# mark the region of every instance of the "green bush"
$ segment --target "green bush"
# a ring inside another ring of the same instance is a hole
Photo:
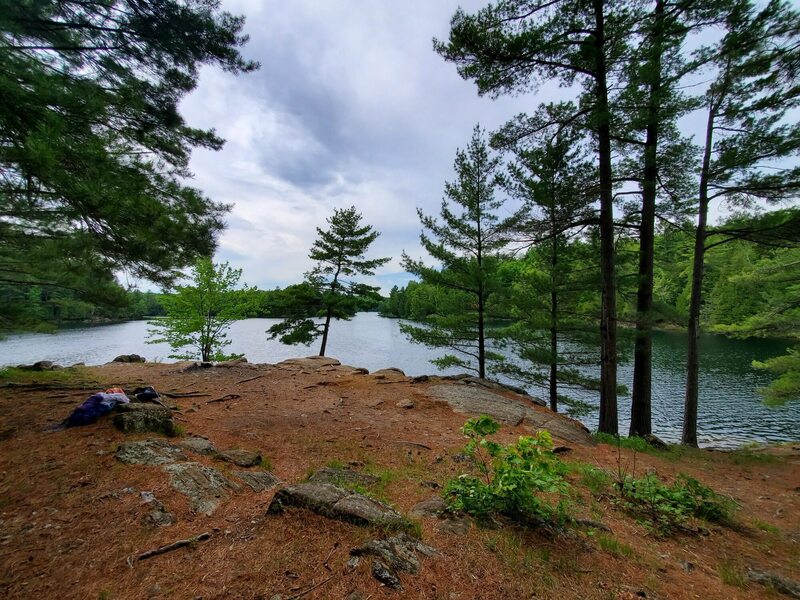
[[[444,495],[451,509],[463,511],[481,520],[496,515],[502,515],[521,522],[563,521],[566,514],[563,500],[554,506],[540,495],[551,493],[565,495],[569,489],[564,477],[567,468],[552,451],[553,443],[549,432],[540,430],[535,437],[523,436],[515,443],[504,446],[486,438],[499,430],[500,425],[485,415],[467,421],[461,430],[469,440],[463,452],[469,457],[476,473],[459,475],[445,486]]]
[[[618,484],[623,505],[629,511],[647,519],[658,533],[668,534],[681,527],[690,516],[713,522],[722,522],[729,519],[734,505],[731,500],[720,495],[707,486],[687,475],[681,474],[672,485],[665,484],[653,474],[648,474],[638,480],[626,475]]]

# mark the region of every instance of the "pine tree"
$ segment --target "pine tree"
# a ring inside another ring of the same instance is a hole
[[[333,215],[327,219],[328,229],[317,228],[318,236],[311,249],[309,257],[318,264],[307,274],[305,284],[286,289],[292,291],[293,315],[268,329],[271,338],[279,337],[282,342],[288,344],[308,344],[321,335],[322,339],[319,355],[323,356],[326,350],[331,320],[335,318],[348,320],[354,316],[359,308],[359,301],[366,299],[379,299],[378,288],[355,281],[349,278],[375,275],[374,270],[388,262],[391,258],[368,259],[364,256],[370,246],[379,235],[370,225],[361,225],[362,216],[354,206],[346,209],[335,209]],[[323,317],[322,323],[315,322],[314,317]]]
[[[496,214],[504,202],[495,195],[501,180],[501,158],[490,155],[481,129],[476,125],[468,148],[457,151],[455,162],[456,180],[445,184],[445,194],[440,211],[441,221],[418,211],[423,230],[420,237],[421,245],[433,259],[439,263],[438,267],[429,266],[403,253],[403,266],[409,272],[419,277],[423,283],[446,290],[445,302],[435,315],[428,316],[423,327],[401,323],[401,329],[414,342],[452,351],[433,362],[440,368],[456,366],[473,371],[481,378],[487,377],[487,361],[493,356],[486,346],[494,334],[487,329],[487,319],[492,313],[493,296],[502,287],[498,277],[499,253],[507,245],[507,232],[516,220],[516,215],[501,221]]]
[[[699,340],[705,256],[708,249],[729,239],[758,238],[758,231],[751,228],[739,234],[724,227],[715,230],[708,226],[709,205],[714,201],[726,201],[745,206],[758,202],[773,203],[797,197],[800,190],[800,169],[786,160],[800,155],[800,126],[789,121],[791,109],[800,106],[800,14],[785,2],[774,0],[759,10],[748,0],[739,0],[727,16],[725,34],[715,47],[702,50],[715,70],[715,77],[705,95],[706,128],[698,187],[697,208],[698,219],[695,237],[688,325],[687,373],[682,442],[696,447],[699,380]],[[723,237],[715,241],[710,240],[715,234]]]
[[[475,80],[480,94],[496,95],[531,91],[541,81],[559,80],[562,84],[571,85],[578,81],[584,88],[579,109],[568,121],[583,124],[593,137],[597,155],[600,205],[599,221],[602,291],[600,328],[601,336],[601,381],[599,431],[616,435],[618,428],[617,401],[617,303],[613,206],[612,141],[612,108],[609,95],[609,87],[627,51],[627,42],[630,35],[630,17],[627,2],[619,2],[558,0],[538,3],[525,0],[507,0],[491,4],[472,16],[459,9],[452,18],[449,41],[435,43],[435,48],[445,59],[455,63],[462,77]],[[523,136],[529,133],[523,124],[515,135]]]

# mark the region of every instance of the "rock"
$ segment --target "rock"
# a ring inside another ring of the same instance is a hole
[[[345,600],[364,600],[364,596],[359,592],[357,591],[353,591],[345,597]]]
[[[266,491],[278,486],[281,482],[276,476],[269,472],[265,471],[256,472],[250,471],[234,471],[233,474],[256,492]]]
[[[400,534],[390,538],[370,541],[350,551],[351,556],[373,556],[384,562],[394,572],[399,571],[417,575],[421,567],[419,560],[415,554],[419,552],[426,556],[433,556],[438,552],[433,548],[424,544],[419,540],[407,534]]]
[[[187,364],[183,365],[179,370],[181,372],[193,372],[198,370],[207,369],[213,367],[213,363],[206,361],[197,361]]]
[[[237,367],[245,365],[249,367],[255,366],[249,364],[247,359],[244,357],[240,357],[232,360],[218,362],[214,364],[215,367],[226,368]]]
[[[669,445],[662,440],[656,436],[652,434],[647,434],[641,437],[651,446],[659,450],[669,450]]]
[[[399,578],[390,571],[386,565],[376,559],[372,564],[372,576],[384,585],[393,589],[401,590],[403,589]]]
[[[797,581],[791,580],[775,573],[763,571],[751,568],[747,570],[747,576],[750,580],[761,584],[765,586],[795,599],[800,599],[800,585]]]
[[[117,404],[117,412],[113,419],[114,425],[124,433],[158,432],[171,437],[178,435],[178,430],[172,419],[172,412],[167,408],[154,404],[144,403]]]
[[[164,441],[151,439],[140,441],[126,442],[120,445],[117,450],[115,455],[117,459],[126,464],[164,465],[187,460],[186,455],[177,447]]]
[[[432,397],[446,401],[455,411],[474,416],[485,414],[502,423],[510,425],[524,424],[534,429],[548,429],[552,435],[565,441],[586,446],[597,445],[588,430],[579,422],[548,410],[537,410],[522,400],[511,399],[479,386],[440,384],[428,387],[426,392]]]
[[[141,496],[144,504],[149,504],[152,510],[145,516],[145,523],[154,526],[168,526],[174,524],[176,520],[174,516],[166,510],[163,504],[157,500],[152,492],[146,491],[141,491]]]
[[[430,376],[426,375],[421,375],[412,378],[412,383],[422,383],[427,382],[430,380]]]
[[[372,373],[372,375],[397,375],[405,377],[405,372],[398,368],[392,367],[388,368],[377,370]]]
[[[128,354],[126,355],[120,355],[114,358],[111,362],[126,363],[142,363],[147,362],[145,358],[137,354]]]
[[[63,367],[51,361],[39,361],[30,365],[18,365],[17,368],[22,370],[37,371],[50,371],[63,369]]]
[[[248,468],[257,466],[261,464],[263,459],[261,453],[240,449],[230,449],[217,454],[218,458],[244,468]]]
[[[401,515],[381,502],[328,483],[307,482],[288,486],[281,489],[276,493],[268,509],[268,514],[279,514],[287,507],[296,507],[305,508],[327,517],[354,523],[360,525],[403,526],[404,521]]]
[[[439,531],[450,534],[457,535],[465,535],[468,533],[471,526],[471,522],[469,518],[465,517],[450,516],[450,517],[444,519],[439,522],[437,527]]]
[[[361,367],[353,367],[350,372],[350,374],[355,375],[367,375],[369,374],[369,370],[365,368]]]
[[[304,358],[294,358],[285,360],[276,364],[277,367],[290,370],[299,370],[308,369],[315,370],[324,367],[341,365],[340,361],[334,358],[319,356],[312,356]]]
[[[309,477],[308,481],[318,483],[330,483],[336,485],[359,485],[368,486],[378,482],[378,477],[371,475],[348,469],[341,469],[325,467],[316,471]]]
[[[396,405],[399,408],[408,409],[412,409],[415,407],[415,403],[411,400],[409,399],[405,399],[397,402]]]
[[[441,497],[435,496],[415,505],[409,513],[410,516],[415,518],[436,517],[447,510],[447,505]]]
[[[179,446],[184,449],[197,454],[212,456],[216,455],[218,452],[217,448],[206,438],[195,436],[182,441]]]
[[[171,464],[164,467],[167,472],[171,474],[170,482],[173,488],[188,497],[193,511],[209,515],[213,513],[220,502],[229,497],[229,491],[241,489],[238,485],[230,481],[215,469],[193,462]]]

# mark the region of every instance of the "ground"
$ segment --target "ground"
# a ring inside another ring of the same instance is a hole
[[[116,364],[29,376],[41,386],[19,386],[19,378],[0,380],[0,595],[6,598],[186,598],[343,599],[356,590],[362,598],[501,599],[532,598],[618,599],[642,597],[712,599],[786,597],[745,578],[746,569],[753,568],[795,578],[800,571],[800,445],[731,453],[694,450],[643,453],[608,445],[568,444],[562,459],[573,466],[570,499],[573,515],[604,523],[612,532],[575,527],[575,535],[555,536],[516,526],[472,527],[465,536],[442,532],[434,518],[418,521],[423,540],[440,554],[423,560],[419,575],[402,574],[403,593],[382,586],[371,576],[368,561],[351,572],[346,566],[351,548],[388,533],[337,521],[294,507],[279,515],[266,514],[275,489],[256,493],[244,485],[210,515],[192,513],[187,498],[171,488],[168,474],[162,467],[123,464],[114,457],[117,447],[126,441],[159,437],[152,434],[124,435],[106,418],[86,427],[51,431],[87,394],[107,387],[153,385],[158,391],[205,394],[179,400],[175,416],[184,437],[204,435],[219,449],[238,448],[258,451],[267,459],[263,466],[287,484],[302,481],[314,470],[327,465],[351,467],[380,477],[372,492],[405,514],[466,468],[460,454],[466,440],[459,430],[467,417],[425,392],[435,381],[415,382],[396,373],[365,374],[342,366],[317,368],[301,362],[287,365],[244,365],[188,371],[176,364]],[[683,471],[739,504],[732,525],[701,524],[699,532],[660,536],[622,510],[611,494],[594,494],[581,470],[586,463],[612,473],[653,471],[668,481]],[[149,505],[143,504],[141,491],[150,491],[177,519],[173,525],[158,527],[144,521]],[[207,531],[211,538],[146,560],[135,560],[140,553]],[[531,432],[526,423],[504,426],[497,438],[506,443]],[[209,456],[191,457],[228,475],[238,468]],[[239,396],[214,403],[228,393]]]

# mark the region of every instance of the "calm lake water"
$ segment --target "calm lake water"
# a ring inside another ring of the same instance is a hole
[[[736,340],[710,335],[701,339],[702,356],[698,439],[703,446],[732,447],[749,442],[800,440],[800,401],[777,407],[766,407],[755,390],[769,383],[771,376],[750,367],[751,360],[768,358],[784,353],[787,343],[773,340]],[[148,325],[144,320],[117,324],[66,329],[53,334],[23,334],[10,336],[0,342],[0,366],[32,363],[41,360],[49,360],[64,365],[82,362],[90,365],[108,362],[120,354],[138,353],[151,361],[169,362],[170,348],[165,344],[146,344]],[[339,358],[343,363],[374,370],[387,367],[399,367],[409,375],[433,374],[438,371],[429,361],[439,355],[437,351],[409,342],[400,331],[396,320],[383,318],[373,313],[361,313],[349,322],[333,322],[327,355]],[[677,441],[680,436],[683,403],[686,336],[680,333],[657,332],[654,336],[653,393],[653,427],[656,434],[668,441]],[[229,352],[242,353],[252,362],[274,363],[292,357],[315,354],[319,347],[286,346],[275,340],[268,340],[265,331],[278,319],[250,319],[233,323],[229,335],[232,343],[228,348]],[[627,431],[630,398],[620,397],[620,431]],[[620,382],[631,386],[632,364],[622,364],[619,373]],[[582,419],[591,430],[597,427],[596,414]],[[598,399],[590,394],[582,398],[596,405]]]

